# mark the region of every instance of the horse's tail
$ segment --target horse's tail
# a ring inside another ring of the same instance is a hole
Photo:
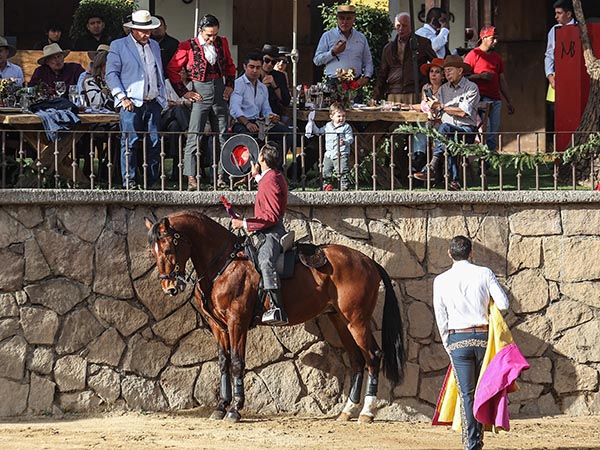
[[[395,384],[399,384],[404,378],[404,368],[406,357],[403,341],[403,328],[398,301],[393,288],[391,280],[387,272],[381,265],[374,261],[384,284],[385,290],[385,299],[383,312],[382,335],[382,343],[384,355],[384,372],[387,378]]]

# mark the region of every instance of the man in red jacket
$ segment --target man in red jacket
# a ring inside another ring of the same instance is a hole
[[[283,217],[287,206],[288,188],[285,177],[278,169],[281,165],[281,150],[267,142],[261,149],[258,156],[258,164],[252,162],[252,175],[258,183],[258,189],[254,211],[254,217],[241,219],[232,218],[232,227],[236,229],[243,228],[247,231],[264,235],[265,240],[258,252],[258,263],[262,273],[263,287],[270,298],[270,309],[263,314],[262,321],[267,324],[276,325],[286,325],[288,321],[281,298],[281,287],[279,277],[275,268],[276,261],[281,251],[280,239],[286,232],[283,222]]]

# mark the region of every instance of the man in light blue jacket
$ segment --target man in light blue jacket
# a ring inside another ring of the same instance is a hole
[[[159,133],[162,108],[166,106],[166,93],[159,44],[150,38],[151,30],[160,26],[160,21],[145,10],[134,11],[131,20],[122,26],[132,29],[130,34],[111,43],[106,66],[106,81],[115,100],[115,106],[120,107],[121,145],[121,169],[123,184],[126,188],[136,187],[137,150],[135,145],[144,135],[137,133],[146,132],[149,143],[146,147],[145,165],[142,169],[144,185],[151,186],[159,180]]]

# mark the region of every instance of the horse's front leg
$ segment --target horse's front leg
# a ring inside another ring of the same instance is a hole
[[[230,327],[231,359],[231,370],[233,378],[233,402],[225,418],[236,423],[241,420],[240,410],[243,408],[245,400],[244,382],[245,364],[245,348],[246,344],[247,330],[243,331],[238,327]]]
[[[216,408],[211,415],[210,418],[216,420],[220,420],[224,418],[226,414],[228,406],[231,404],[232,398],[231,380],[229,372],[230,360],[229,348],[223,347],[219,341],[218,356],[218,361],[220,372],[220,381],[219,396]]]

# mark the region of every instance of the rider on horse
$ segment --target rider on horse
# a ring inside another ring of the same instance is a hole
[[[276,147],[267,142],[260,150],[258,157],[258,164],[252,161],[252,175],[259,185],[255,203],[254,217],[241,219],[232,217],[232,228],[237,229],[243,228],[249,232],[258,232],[257,234],[264,236],[264,243],[258,251],[258,263],[262,274],[263,288],[270,298],[270,309],[264,313],[262,319],[263,323],[275,325],[284,325],[288,323],[287,315],[283,307],[281,292],[281,284],[275,266],[278,257],[281,252],[280,238],[286,234],[283,219],[287,204],[288,188],[284,175],[277,169],[281,166],[281,151]]]

